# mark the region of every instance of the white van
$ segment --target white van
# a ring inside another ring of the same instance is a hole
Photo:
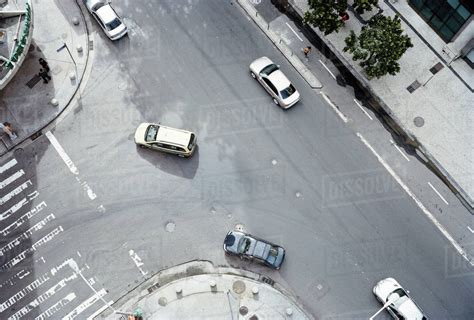
[[[156,150],[174,154],[183,157],[190,157],[193,153],[196,147],[197,140],[196,135],[192,132],[184,130],[163,126],[161,124],[143,123],[137,127],[134,137],[135,143],[141,147],[145,147]]]

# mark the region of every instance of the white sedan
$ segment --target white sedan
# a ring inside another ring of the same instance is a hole
[[[121,38],[127,34],[127,28],[120,17],[115,11],[108,0],[83,0],[87,8],[99,24],[106,34],[111,40],[116,40]]]
[[[419,320],[427,320],[420,307],[416,305],[414,301],[395,279],[391,278],[387,278],[378,282],[373,289],[373,292],[376,297],[381,303],[385,304],[391,301],[387,308],[388,311],[394,319]]]
[[[299,93],[279,68],[279,67],[266,57],[262,57],[257,59],[250,64],[250,73],[252,77],[260,82],[260,83],[272,97],[275,104],[279,105],[285,109],[288,109],[299,101],[300,97]]]

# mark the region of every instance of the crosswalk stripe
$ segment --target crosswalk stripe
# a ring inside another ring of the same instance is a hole
[[[76,298],[76,297],[75,293],[70,293],[67,295],[59,301],[35,318],[35,320],[39,320],[50,319],[52,315],[53,315],[59,311],[63,307]]]
[[[11,160],[5,164],[1,166],[0,167],[0,174],[1,174],[12,167],[18,163],[16,159],[13,159]]]
[[[43,201],[37,205],[14,222],[2,230],[0,231],[0,235],[7,236],[11,232],[18,228],[24,223],[30,219],[48,205]],[[5,219],[9,216],[14,213],[25,204],[29,202],[25,198],[16,204],[11,208],[0,215],[0,221]]]
[[[1,198],[0,199],[0,205],[2,205],[12,198],[16,195],[20,193],[24,190],[28,188],[28,186],[32,185],[32,184],[31,180],[28,180],[10,192],[6,195]]]
[[[19,178],[25,174],[24,170],[22,169],[20,169],[10,176],[1,182],[0,183],[0,189],[2,189]]]
[[[78,316],[81,313],[86,309],[93,305],[96,302],[105,296],[107,292],[106,291],[105,289],[102,289],[89,298],[64,317],[63,316],[63,320],[71,320]]]

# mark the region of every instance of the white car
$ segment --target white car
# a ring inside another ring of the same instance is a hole
[[[164,126],[160,124],[148,123],[142,123],[137,127],[134,137],[135,143],[141,147],[145,147],[151,149],[168,153],[175,154],[181,157],[190,157],[195,151],[197,144],[197,137],[193,132]]]
[[[299,101],[300,97],[299,93],[279,68],[279,66],[275,64],[267,57],[262,57],[257,59],[250,64],[250,73],[252,77],[260,82],[260,83],[272,97],[275,104],[279,105],[285,109],[287,109],[291,107]]]
[[[386,308],[394,319],[419,320],[427,320],[420,307],[419,308],[408,294],[394,278],[387,278],[378,282],[373,289],[373,292],[376,297],[381,303],[386,304],[389,300],[393,302]]]
[[[120,17],[115,11],[108,0],[84,0],[85,5],[89,11],[99,24],[106,34],[111,40],[116,40],[121,38],[126,35],[128,31],[127,28]]]

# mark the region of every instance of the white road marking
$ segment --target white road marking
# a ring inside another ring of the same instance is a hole
[[[134,262],[141,273],[145,277],[148,272],[147,271],[143,271],[143,270],[141,267],[145,264],[141,261],[143,260],[138,256],[138,254],[133,251],[135,250],[129,250],[129,254],[131,258]]]
[[[435,192],[441,199],[446,205],[450,205],[449,204],[447,201],[438,191],[429,181],[428,184]]]
[[[53,146],[56,150],[71,172],[75,175],[78,175],[79,173],[78,169],[62,147],[59,143],[55,136],[49,131],[45,133],[45,134],[48,139]]]
[[[25,222],[30,219],[48,205],[43,201],[37,205],[27,213],[23,215],[18,219],[10,225],[1,231],[0,230],[0,234],[5,236],[20,226]],[[29,201],[24,198],[20,202],[16,204],[8,210],[3,213],[0,217],[0,221],[4,220],[14,213],[24,205],[29,202]]]
[[[474,230],[469,227],[470,226],[467,226],[468,230],[472,233],[474,233]]]
[[[35,243],[34,242],[33,246],[25,250],[5,264],[0,267],[0,270],[4,271],[11,268],[19,263],[26,258],[27,255],[32,253],[37,250],[37,248],[45,244],[50,241],[58,234],[64,230],[62,226],[59,226]]]
[[[6,280],[1,284],[0,283],[0,288],[2,288],[6,285],[8,284],[11,286],[13,286],[15,284],[15,280],[18,279],[20,280],[31,273],[30,271],[27,271],[23,269],[19,271],[14,275],[13,276]]]
[[[64,278],[57,283],[53,286],[49,288],[46,292],[40,295],[32,301],[22,308],[16,312],[16,313],[9,317],[9,319],[16,320],[22,318],[34,309],[47,300],[66,286],[70,282],[77,278],[77,274],[73,273],[71,276]]]
[[[0,215],[0,221],[4,220],[17,211],[24,205],[28,203],[28,199],[24,198],[18,202],[9,209],[4,212]]]
[[[474,266],[474,262],[470,260],[469,256],[465,251],[455,240],[447,231],[442,225],[414,194],[411,191],[408,187],[395,172],[385,161],[373,148],[363,136],[359,133],[357,133],[357,136],[376,157],[378,160],[392,176],[396,181],[402,188],[415,202],[422,211],[427,217],[438,229],[453,246],[464,259],[469,262],[471,266]]]
[[[6,203],[8,201],[15,196],[19,194],[26,189],[32,184],[31,180],[27,180],[21,185],[17,187],[13,190],[1,198],[0,199],[0,205],[2,205]]]
[[[374,120],[373,119],[371,116],[359,102],[359,101],[354,98],[355,99],[353,99],[356,104],[366,115],[370,120]]]
[[[336,77],[326,65],[320,60],[319,61],[328,72],[336,81]]]
[[[74,293],[70,293],[67,295],[59,301],[35,318],[35,320],[39,320],[50,319],[52,315],[53,315],[59,311],[65,306],[75,299],[76,295]]]
[[[88,182],[83,181],[78,177],[76,177],[76,179],[82,187],[86,192],[88,196],[91,200],[94,200],[97,196],[90,187],[87,183]]]
[[[54,214],[50,214],[37,223],[26,231],[21,234],[4,246],[0,248],[0,256],[1,256],[5,255],[8,251],[13,249],[18,245],[19,245],[24,241],[30,238],[33,233],[33,232],[41,230],[47,223],[55,218]]]
[[[77,251],[77,255],[80,257],[82,257],[79,251]]]
[[[24,288],[9,298],[4,302],[0,305],[0,313],[4,311],[19,301],[28,294],[34,291],[40,286],[46,282],[50,279],[46,273],[41,276],[32,282]]]
[[[71,259],[71,261],[69,261],[69,266],[78,274],[94,293],[94,296],[92,297],[96,296],[100,298],[104,303],[106,306],[107,304],[107,303],[103,297],[103,295],[100,295],[97,291],[87,280],[82,273],[82,272],[79,267],[75,261]],[[107,306],[112,310],[115,314],[115,309],[111,306]],[[101,291],[103,290],[105,293],[105,291],[103,288]]]
[[[409,162],[410,160],[404,153],[395,143],[391,138],[390,140],[391,144],[396,148],[405,159]]]
[[[102,289],[86,300],[72,311],[64,317],[61,319],[66,320],[71,320],[78,316],[80,314],[85,310],[91,306],[105,296],[107,292],[106,291],[105,289]],[[107,304],[106,307],[110,307]]]
[[[348,118],[338,109],[326,95],[322,92],[320,92],[320,93],[326,101],[332,108],[341,119],[346,123],[348,122]]]
[[[1,182],[0,183],[0,189],[2,189],[19,178],[25,174],[25,173],[23,169],[20,169]]]
[[[0,174],[1,174],[7,170],[14,166],[18,163],[16,159],[13,158],[13,159],[9,161],[5,164],[0,167]]]
[[[303,41],[303,40],[296,32],[287,22],[286,24],[290,29],[296,36],[302,43]]]
[[[97,317],[97,316],[103,312],[110,306],[115,302],[111,300],[107,304],[103,306],[95,312],[90,316],[86,319],[88,320],[92,320]]]

